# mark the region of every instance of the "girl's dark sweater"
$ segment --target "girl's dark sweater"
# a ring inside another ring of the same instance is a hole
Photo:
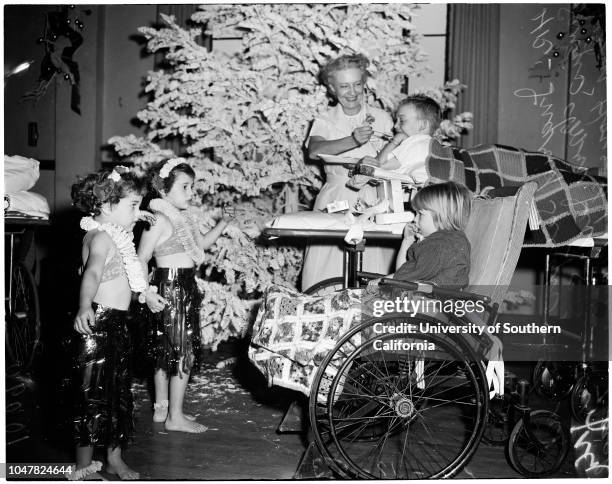
[[[463,231],[451,230],[438,230],[421,241],[411,245],[407,251],[406,261],[394,274],[393,279],[408,281],[431,282],[441,286],[450,286],[458,288],[465,288],[469,282],[470,258],[470,244]]]

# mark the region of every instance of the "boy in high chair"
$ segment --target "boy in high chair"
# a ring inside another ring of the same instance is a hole
[[[413,95],[402,101],[397,108],[397,117],[395,127],[396,134],[380,152],[376,158],[366,157],[362,159],[363,163],[376,166],[382,169],[410,176],[416,185],[423,185],[428,179],[425,163],[430,151],[430,144],[433,135],[439,126],[441,117],[441,110],[437,102],[430,98],[422,95]]]

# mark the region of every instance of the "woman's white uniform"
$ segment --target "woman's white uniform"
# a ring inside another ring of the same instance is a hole
[[[357,115],[350,116],[345,114],[340,104],[330,109],[323,115],[314,120],[309,137],[317,136],[329,140],[341,139],[351,135],[356,127],[364,125],[368,114],[375,118],[372,126],[375,131],[390,133],[393,127],[393,122],[389,114],[380,109],[365,105]],[[302,287],[303,291],[320,281],[333,277],[343,276],[343,241],[339,239],[323,243],[310,244],[306,246],[302,275]],[[313,210],[324,211],[328,203],[338,200],[347,200],[352,207],[359,197],[372,201],[376,198],[375,189],[369,185],[358,191],[345,187],[348,180],[348,170],[341,165],[324,164],[326,182],[317,196]],[[395,248],[376,246],[376,241],[366,241],[366,248],[363,259],[363,271],[387,274],[392,272],[395,259]],[[341,153],[341,156],[360,158],[367,156],[375,156],[385,142],[373,136],[370,141],[354,149]]]

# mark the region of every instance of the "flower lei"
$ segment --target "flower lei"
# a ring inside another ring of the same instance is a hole
[[[200,265],[204,259],[204,251],[197,245],[193,235],[185,218],[175,206],[165,200],[159,198],[151,200],[149,207],[153,210],[159,212],[168,217],[173,227],[175,233],[184,248],[186,253],[192,258],[196,265]]]
[[[80,222],[80,226],[83,230],[88,231],[95,229],[108,233],[118,250],[121,256],[127,276],[130,287],[133,292],[141,292],[147,289],[148,284],[143,274],[141,263],[137,257],[135,248],[133,242],[133,234],[118,225],[108,223],[102,224],[96,221],[91,217],[83,217]]]

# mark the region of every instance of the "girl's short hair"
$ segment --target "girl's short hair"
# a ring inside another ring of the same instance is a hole
[[[106,203],[113,205],[119,203],[120,199],[124,198],[130,194],[135,193],[141,195],[144,191],[144,182],[126,167],[118,167],[111,170],[102,170],[88,175],[83,178],[79,177],[77,182],[71,186],[71,196],[74,206],[81,211],[95,216],[100,214],[102,205]]]
[[[432,212],[434,222],[438,230],[464,230],[467,224],[471,209],[472,195],[470,191],[463,185],[451,181],[443,183],[429,185],[419,190],[411,202],[412,206],[415,210],[428,210]]]
[[[161,197],[162,191],[166,193],[171,190],[179,173],[183,173],[195,180],[195,172],[189,164],[185,162],[178,164],[171,169],[166,177],[163,178],[159,175],[162,169],[169,160],[165,160],[152,166],[148,171],[147,176],[152,193],[157,197]]]
[[[351,68],[357,68],[361,70],[363,79],[367,78],[368,74],[367,69],[370,63],[368,59],[362,54],[346,54],[336,58],[327,63],[320,71],[320,81],[329,88],[330,83],[336,72]]]

